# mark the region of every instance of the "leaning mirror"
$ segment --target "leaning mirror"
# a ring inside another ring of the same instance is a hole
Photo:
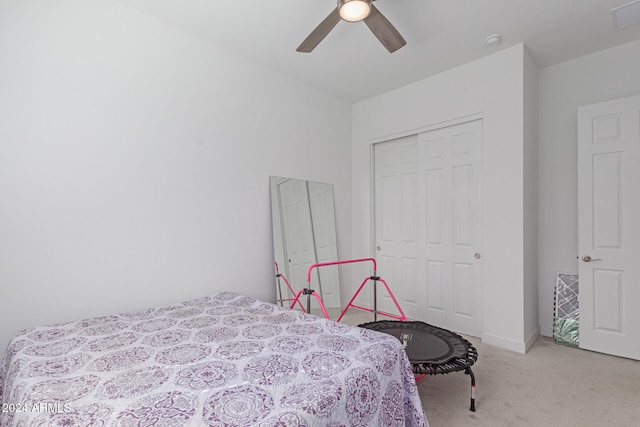
[[[290,306],[296,293],[307,286],[307,271],[312,264],[337,261],[337,252],[333,188],[331,184],[272,176],[270,182],[276,276],[276,298],[279,305]],[[340,312],[341,305],[338,272],[337,266],[325,266],[312,270],[311,286],[320,296],[325,307],[333,318],[333,313]],[[320,309],[316,299],[312,297],[312,313]],[[301,296],[301,304],[296,305],[297,308],[306,307],[306,296]]]

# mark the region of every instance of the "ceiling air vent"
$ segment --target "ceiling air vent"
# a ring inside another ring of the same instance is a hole
[[[627,4],[611,9],[614,30],[621,30],[635,25],[640,24],[640,0],[636,0]]]

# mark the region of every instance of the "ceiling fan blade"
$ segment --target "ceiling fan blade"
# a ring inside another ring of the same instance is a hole
[[[337,24],[341,19],[338,7],[336,7],[309,35],[300,45],[296,50],[299,52],[311,52],[327,35]]]
[[[363,20],[373,33],[389,52],[392,53],[406,45],[406,41],[397,30],[383,14],[371,3],[371,10],[368,16]]]

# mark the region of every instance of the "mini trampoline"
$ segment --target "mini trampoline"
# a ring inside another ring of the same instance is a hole
[[[478,356],[477,350],[470,342],[454,332],[417,321],[405,321],[385,320],[361,324],[360,327],[393,335],[403,343],[417,381],[427,375],[445,374],[464,370],[465,374],[471,375],[471,399],[470,410],[475,412],[475,377],[471,369]]]

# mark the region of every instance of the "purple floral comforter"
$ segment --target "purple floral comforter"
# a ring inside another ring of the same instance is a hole
[[[399,341],[392,336],[285,309],[241,295],[226,292],[176,305],[31,329],[21,332],[11,342],[0,366],[0,426],[158,426],[248,426],[273,427],[322,426],[426,426],[410,363]]]

